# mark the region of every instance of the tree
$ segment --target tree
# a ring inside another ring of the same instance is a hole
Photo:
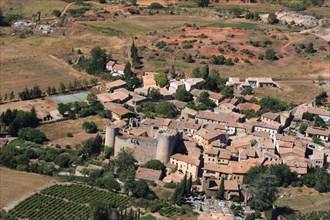
[[[127,193],[128,195],[128,193],[133,191],[135,189],[135,185],[134,174],[135,173],[128,175],[124,183],[124,189],[125,193]]]
[[[221,178],[221,182],[218,190],[217,191],[216,195],[216,199],[220,200],[224,200],[224,178]]]
[[[247,87],[246,89],[241,92],[241,95],[249,95],[253,94],[253,89],[251,87]]]
[[[291,183],[296,181],[297,179],[297,173],[293,172],[291,172],[289,166],[285,164],[280,164],[278,165],[269,167],[270,170],[270,174],[275,175],[277,179],[277,182],[278,186],[288,187]]]
[[[60,17],[61,13],[61,11],[56,9],[54,11],[53,9],[52,15],[57,16],[55,17]]]
[[[209,3],[209,0],[197,0],[197,6],[200,7],[205,8],[203,7],[208,7]]]
[[[102,142],[103,143],[102,137],[97,134],[95,138],[89,138],[88,140],[84,141],[82,145],[81,154],[86,157],[95,156],[99,154],[101,151],[103,146]]]
[[[278,59],[276,55],[276,53],[273,48],[270,48],[266,50],[265,54],[265,58],[268,60],[276,60]]]
[[[206,65],[202,67],[200,73],[201,71],[201,75],[204,80],[208,78],[209,76],[209,67],[210,66]]]
[[[160,73],[155,75],[154,74],[154,78],[158,86],[162,87],[161,88],[165,86],[168,82],[167,75],[166,77],[165,73]]]
[[[64,91],[65,93],[66,87],[62,81],[61,83],[60,81],[59,90],[62,94]]]
[[[104,71],[106,66],[107,56],[106,51],[103,49],[99,47],[95,47],[90,51],[91,55],[91,59],[87,59],[86,63],[84,65],[85,70],[90,74],[94,75],[98,75]]]
[[[324,106],[326,104],[328,95],[327,94],[326,92],[322,92],[320,95],[316,96],[315,101],[315,105],[319,107],[320,106]]]
[[[193,77],[199,78],[200,76],[201,78],[201,74],[200,69],[201,68],[197,67],[193,69],[192,73]]]
[[[88,101],[89,105],[93,106],[94,105],[98,102],[98,100],[97,96],[93,93],[89,93],[87,96],[86,100]]]
[[[15,98],[15,95],[13,91],[12,90],[9,96],[9,99],[12,100]]]
[[[225,65],[229,66],[233,66],[234,64],[234,63],[231,58],[227,58],[229,59],[226,59],[226,61]]]
[[[135,169],[135,165],[134,164],[136,160],[135,159],[133,155],[133,151],[130,149],[126,149],[122,148],[119,152],[116,159],[115,160],[116,168],[117,166],[118,170],[117,172],[119,173],[126,170],[133,170]]]
[[[137,6],[137,0],[130,0],[131,4],[135,6],[136,4]]]
[[[32,128],[20,128],[18,132],[18,136],[22,139],[27,141],[31,141],[39,144],[43,144],[47,139],[46,135],[38,129]]]
[[[273,24],[279,23],[278,22],[278,21],[277,17],[275,13],[270,13],[268,16],[268,23]]]
[[[232,98],[234,96],[234,92],[232,87],[228,86],[226,86],[221,90],[221,94],[225,96],[227,98]]]
[[[127,62],[124,69],[124,77],[125,81],[126,81],[132,78],[133,74],[133,72],[131,70],[131,64],[128,62]]]
[[[160,161],[155,159],[151,160],[150,160],[146,162],[143,166],[143,167],[156,170],[166,170],[166,168],[164,164]]]
[[[160,3],[156,2],[152,2],[149,7],[151,9],[162,9],[163,7]]]
[[[256,177],[254,181],[250,184],[249,193],[251,197],[248,203],[251,207],[259,211],[267,210],[271,208],[274,201],[275,201],[277,192],[277,185],[278,185],[276,176],[274,175],[266,174],[262,173]]]
[[[173,97],[177,100],[185,102],[189,102],[193,100],[193,95],[189,93],[189,92],[184,89],[180,89],[175,93],[174,92]]]
[[[99,3],[104,4],[106,3],[106,0],[99,0]]]
[[[85,121],[82,125],[83,129],[88,133],[95,133],[98,131],[97,124],[96,126],[95,122],[91,122]]]
[[[102,179],[102,182],[105,188],[111,191],[117,192],[121,190],[121,187],[117,180],[112,176],[114,175],[107,174],[109,175],[105,175]]]
[[[299,131],[303,134],[305,134],[306,129],[307,131],[308,125],[309,124],[303,123],[302,122],[299,128]]]
[[[304,112],[302,116],[302,118],[308,120],[309,121],[313,121],[314,119],[314,115],[308,112]]]
[[[192,177],[191,174],[187,182],[186,190],[188,195],[191,193],[192,185]]]
[[[162,101],[158,103],[159,104],[155,106],[155,112],[158,116],[168,118],[175,118],[178,113],[173,103],[166,101]]]
[[[136,180],[135,186],[132,192],[135,197],[140,198],[147,198],[147,197],[150,192],[148,185],[146,181],[142,179],[141,179],[137,181]]]
[[[274,98],[267,96],[263,98],[262,98],[259,103],[262,107],[263,112],[278,112],[287,110],[288,106],[287,103],[284,102]]]
[[[159,89],[151,88],[148,93],[148,97],[154,100],[156,100],[162,97],[161,92],[160,94]]]
[[[316,51],[314,48],[314,46],[312,42],[310,42],[305,49],[305,52],[308,53],[315,53]]]
[[[184,61],[187,63],[193,63],[194,61],[193,57],[191,56],[193,55],[188,54],[190,55],[186,55],[184,58]]]
[[[132,66],[136,69],[140,67],[140,63],[138,53],[138,49],[135,45],[134,40],[131,47],[131,52]]]

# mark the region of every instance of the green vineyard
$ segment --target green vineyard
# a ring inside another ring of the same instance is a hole
[[[40,220],[45,219],[49,220],[64,219],[90,219],[92,214],[90,204],[95,203],[100,203],[107,204],[113,207],[122,207],[127,206],[130,198],[113,193],[82,185],[73,184],[71,185],[55,185],[43,190],[39,193],[28,198],[10,210],[9,214],[18,218],[24,218]]]

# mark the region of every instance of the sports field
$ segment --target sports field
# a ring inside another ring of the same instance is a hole
[[[51,96],[48,98],[55,102],[60,103],[66,104],[72,102],[84,102],[87,98],[88,94],[90,94],[90,92],[81,92],[83,93],[78,93],[66,95],[55,96]]]

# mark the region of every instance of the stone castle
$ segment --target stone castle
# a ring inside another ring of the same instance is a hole
[[[172,154],[175,149],[176,144],[180,139],[180,134],[176,131],[172,130],[164,131],[157,131],[154,137],[136,136],[128,134],[122,135],[120,133],[119,128],[112,125],[107,125],[105,135],[105,145],[114,148],[114,156],[116,157],[121,150],[122,149],[133,149],[135,159],[140,163],[144,163],[152,159],[157,159],[164,163],[168,163]]]

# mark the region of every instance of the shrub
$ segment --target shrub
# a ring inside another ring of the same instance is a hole
[[[67,137],[73,137],[73,135],[70,131],[68,134],[67,132]]]
[[[163,8],[163,4],[162,6],[161,4],[157,2],[154,2],[150,4],[149,9],[162,9]]]
[[[61,13],[61,11],[56,9],[57,10],[53,10],[52,15],[57,16],[55,17],[60,17]]]
[[[21,128],[18,132],[18,136],[22,139],[28,141],[30,141],[41,144],[45,142],[47,139],[45,134],[38,129],[32,128]]]
[[[177,184],[172,182],[170,183],[164,183],[163,187],[166,188],[176,188]]]
[[[87,122],[87,121],[83,123],[82,126],[87,133],[96,133],[98,131],[97,124],[96,126],[95,122]]]

